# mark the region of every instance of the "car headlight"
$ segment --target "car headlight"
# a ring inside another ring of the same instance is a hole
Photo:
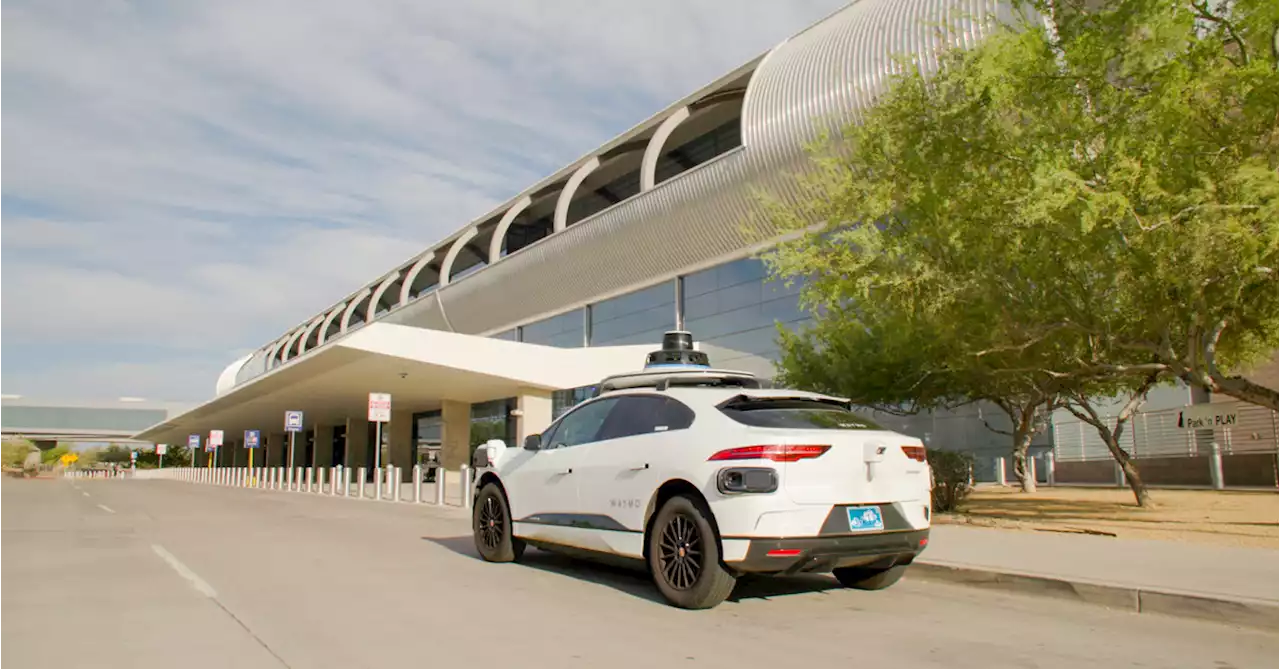
[[[778,477],[775,469],[762,467],[734,467],[720,470],[717,476],[717,489],[723,494],[756,493],[772,493],[778,489]]]

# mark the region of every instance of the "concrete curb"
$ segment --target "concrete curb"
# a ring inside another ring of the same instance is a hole
[[[1274,602],[1145,589],[1140,587],[1101,583],[950,563],[916,560],[907,575],[923,580],[944,582],[1080,602],[1139,613],[1153,613],[1215,622],[1275,632],[1280,624],[1280,610]]]

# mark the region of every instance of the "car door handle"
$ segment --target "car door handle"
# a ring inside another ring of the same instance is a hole
[[[649,469],[650,465],[647,463],[639,466],[632,467],[628,470],[633,471],[640,471]]]
[[[559,472],[557,472],[561,475],[568,475],[573,473],[573,469],[572,468],[568,468]]]

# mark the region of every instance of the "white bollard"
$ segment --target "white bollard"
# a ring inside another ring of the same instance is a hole
[[[465,509],[470,509],[472,500],[470,475],[471,477],[471,469],[468,465],[464,464],[460,467],[460,472],[462,481],[461,490],[461,506]]]
[[[1210,466],[1210,476],[1213,489],[1218,490],[1223,490],[1225,486],[1223,471],[1222,449],[1219,442],[1215,441],[1211,443]]]
[[[313,491],[313,468],[307,467],[305,470],[305,483],[306,487],[305,491],[309,493]]]
[[[438,507],[444,505],[446,485],[447,473],[445,469],[440,466],[435,466],[435,503]]]
[[[293,469],[289,468],[286,475],[285,488],[287,490],[292,490],[293,484]]]
[[[374,496],[375,500],[382,500],[382,468],[378,468],[374,470],[374,479],[375,491]]]
[[[330,485],[330,496],[338,496],[341,476],[342,466],[337,466],[332,468],[330,478],[331,482]]]
[[[413,490],[412,501],[416,504],[422,502],[422,469],[421,465],[415,465],[412,470],[413,484]]]
[[[317,468],[317,486],[315,492],[318,494],[323,494],[326,483],[326,479],[327,469],[322,467]]]
[[[391,479],[392,491],[392,500],[395,502],[400,502],[401,498],[402,468],[398,467],[394,467]]]
[[[365,467],[359,467],[357,474],[357,491],[358,495],[362,500],[364,497],[364,491],[367,471]]]

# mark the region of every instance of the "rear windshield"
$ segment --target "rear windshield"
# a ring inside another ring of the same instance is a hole
[[[719,408],[725,415],[737,422],[754,427],[792,429],[877,430],[884,429],[875,423],[833,403],[808,399],[779,399],[738,397],[726,403]]]

